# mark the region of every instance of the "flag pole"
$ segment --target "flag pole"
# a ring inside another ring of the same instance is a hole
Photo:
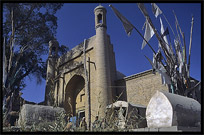
[[[155,5],[157,4],[155,3],[150,4],[152,5],[152,9],[154,14],[156,14],[156,10],[159,11],[160,11],[160,13],[154,16],[157,18],[158,15],[161,14],[162,14],[168,24],[169,25],[172,32],[174,36],[175,39],[175,34],[169,22],[164,14],[158,6],[159,5]],[[154,10],[155,10],[155,11],[154,12]]]
[[[178,21],[177,17],[173,9],[173,13],[175,17],[175,22],[177,34],[182,48],[183,46],[183,45],[181,41],[181,39],[179,33],[180,30],[180,32],[181,36],[182,34],[181,29],[179,24]],[[179,29],[179,30],[178,32],[178,29]],[[177,28],[177,27],[178,27],[178,28]]]
[[[131,25],[131,29],[133,29],[134,28],[145,41],[154,53],[155,55],[156,53],[149,43],[147,41],[135,26],[130,23],[126,18],[121,15],[123,14],[118,13],[120,12],[116,10],[118,9],[116,9],[111,5],[108,6],[111,7],[114,12],[119,19],[120,19],[123,24],[125,20],[125,23],[129,23],[127,24]],[[130,30],[126,31],[127,33],[128,34],[129,34],[131,30],[129,31]]]
[[[189,48],[189,52],[188,65],[188,77],[190,76],[189,73],[190,67],[190,63],[191,49],[192,39],[193,25],[194,21],[194,17],[192,16],[191,29],[190,39]]]
[[[129,22],[124,16],[123,17],[121,13],[120,15],[120,12],[111,5],[108,6],[111,7],[115,14],[120,20],[122,22],[126,32],[129,35],[134,27],[135,31],[136,30],[143,39],[148,45],[155,55],[156,55],[156,53],[149,43],[148,42],[139,31],[136,27]],[[154,28],[153,24],[152,24],[150,19],[148,17],[147,13],[143,13],[145,16],[147,20],[150,24],[150,25],[153,29],[153,30],[156,35],[156,36],[161,44],[164,42],[160,36],[159,36],[157,32]],[[169,54],[166,49],[166,48],[163,47],[163,45],[161,45],[166,55],[167,59],[170,59],[169,61],[171,61],[171,59],[169,58]],[[161,62],[162,64],[170,76],[170,72],[166,68],[162,62],[161,60]]]
[[[168,52],[163,44],[164,43],[166,42],[162,39],[164,38],[161,38],[157,32],[157,31],[154,26],[145,8],[143,4],[141,3],[137,3],[138,6],[141,11],[145,17],[152,28],[157,38],[161,45],[162,49],[164,52],[167,58],[172,64],[173,66],[173,63],[170,57],[170,56],[169,52]]]
[[[175,34],[169,22],[163,12],[162,14],[163,16],[170,27],[171,30],[174,36],[175,39]]]
[[[137,29],[134,25],[133,27],[139,34],[146,42],[151,49],[154,53],[156,56],[156,53],[149,43],[148,43],[141,33],[140,33],[138,29],[137,31]],[[166,69],[167,73],[167,75],[168,73],[170,77],[170,72],[167,70],[162,61],[160,61],[163,67]],[[166,60],[165,61],[167,64]],[[163,57],[163,56],[162,55],[162,57]]]
[[[172,64],[173,66],[172,58],[171,60],[170,56],[169,52],[168,52],[163,44],[165,41],[160,36],[157,32],[148,14],[145,10],[141,9],[146,7],[141,7],[145,5],[141,5],[141,3],[138,3],[138,6],[141,11],[145,17],[152,28],[157,38],[161,45],[161,47],[164,52],[166,56],[167,60],[169,60]],[[164,67],[166,70],[168,75],[170,76],[170,73],[168,69],[164,66]],[[162,65],[163,65],[163,64],[161,61]]]
[[[167,58],[168,61],[168,58],[170,62],[172,62],[170,57],[169,58],[170,54],[169,53],[163,45],[163,43],[164,43],[166,42],[162,39],[164,38],[161,38],[159,34],[157,32],[152,22],[151,23],[151,18],[150,20],[149,16],[146,16],[147,20],[151,26],[157,38],[161,45],[161,47],[165,54]],[[167,64],[166,60],[165,61]],[[170,76],[170,71],[169,74]],[[163,63],[162,62],[162,64],[163,64]],[[172,63],[172,64],[173,64],[174,63]]]

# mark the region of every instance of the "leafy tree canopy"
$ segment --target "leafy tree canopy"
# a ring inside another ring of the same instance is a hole
[[[57,26],[57,18],[54,14],[64,5],[60,3],[3,3],[3,36],[5,39],[5,60],[4,64],[6,73],[6,77],[4,85],[5,89],[4,90],[4,96],[12,95],[10,94],[16,90],[20,91],[27,85],[24,83],[25,77],[30,76],[35,76],[37,79],[37,83],[40,83],[42,79],[46,79],[46,60],[43,60],[43,55],[49,54],[48,53],[49,48],[48,43],[49,41],[55,39]],[[58,49],[61,53],[65,52],[68,48],[63,46]]]

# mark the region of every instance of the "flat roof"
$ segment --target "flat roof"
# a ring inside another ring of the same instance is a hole
[[[150,69],[148,70],[134,74],[123,78],[124,79],[127,81],[128,80],[134,79],[140,77],[150,74],[154,74],[151,72],[154,70]]]

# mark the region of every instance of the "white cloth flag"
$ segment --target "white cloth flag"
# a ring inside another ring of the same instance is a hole
[[[162,80],[162,84],[171,84],[171,78],[167,75],[166,70],[162,64],[158,61],[157,62],[156,57],[154,53],[153,55],[152,66],[160,75]]]
[[[137,3],[138,7],[141,11],[145,17],[149,17],[148,13],[144,5],[144,3]]]
[[[152,65],[155,70],[157,66],[157,62],[155,58],[155,54],[153,54],[153,58]]]
[[[160,73],[162,81],[162,84],[171,84],[171,80],[169,76],[167,75],[166,70],[163,66],[162,64],[158,63],[158,72]]]
[[[152,7],[152,10],[156,18],[157,18],[158,15],[162,14],[162,12],[158,6],[154,3],[151,3]]]
[[[178,62],[179,64],[183,63],[182,56],[181,52],[179,50],[178,55]]]
[[[180,75],[183,71],[182,72],[183,67],[184,63],[183,65],[183,58],[182,60],[183,57],[181,51],[179,49],[179,42],[176,40],[174,40],[175,47],[177,51],[177,59],[179,67],[179,71]]]
[[[165,71],[165,73],[161,72],[160,74],[162,79],[162,84],[171,84],[171,79],[170,78],[166,73]]]
[[[179,73],[182,74],[183,68],[183,63],[180,63],[179,66]]]
[[[169,34],[168,27],[165,31],[164,29],[161,17],[160,17],[161,31],[162,38],[163,38],[165,42],[165,46],[169,54],[171,54],[173,56],[174,55],[173,50],[174,49],[171,49],[169,45],[167,44],[169,44],[167,38],[166,34],[167,36]],[[161,48],[160,41],[159,43],[159,47]]]
[[[180,75],[182,72],[183,64],[182,55],[180,51],[178,52],[178,56],[179,70]]]
[[[128,36],[130,36],[131,33],[134,27],[120,12],[115,8],[111,5],[108,5],[111,7],[115,14],[121,21]]]
[[[170,52],[171,52],[169,47],[168,42],[166,35],[164,35],[163,38],[165,42],[165,46],[169,53]],[[162,21],[161,17],[160,19],[161,29],[161,35],[165,32]],[[161,47],[160,43],[159,42],[159,47]]]
[[[152,37],[154,35],[154,32],[152,28],[148,22],[146,18],[146,23],[145,24],[146,25],[146,28],[145,28],[145,34],[144,35],[145,40],[144,39],[142,45],[141,49],[143,49],[145,46],[147,44],[146,41],[148,42]],[[145,41],[145,40],[147,40]]]
[[[168,77],[167,72],[163,65],[158,61],[157,61],[155,57],[156,57],[153,53],[153,60],[152,65],[155,70],[156,68],[156,70],[160,75],[162,80],[162,84],[171,84],[171,80],[169,76]]]
[[[165,31],[163,25],[161,17],[160,18],[161,30],[161,34],[163,35]],[[168,41],[166,35],[163,36],[164,41],[168,44]]]

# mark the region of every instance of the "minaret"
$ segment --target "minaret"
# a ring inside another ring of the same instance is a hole
[[[46,82],[45,99],[45,105],[53,105],[54,101],[54,82],[56,61],[58,56],[58,49],[59,45],[58,41],[54,40],[50,40],[52,41],[49,41],[49,54],[47,64],[47,71]],[[51,97],[51,93],[53,94]]]
[[[110,78],[110,74],[108,56],[108,49],[106,29],[107,29],[106,20],[106,10],[103,6],[99,5],[94,9],[95,19],[95,26],[96,32],[95,47],[94,45],[95,50],[96,62],[95,60],[96,66],[96,73],[97,71],[96,80],[96,89],[98,94],[99,108],[99,117],[104,117],[105,115],[106,106],[111,103],[112,99],[111,97]]]

